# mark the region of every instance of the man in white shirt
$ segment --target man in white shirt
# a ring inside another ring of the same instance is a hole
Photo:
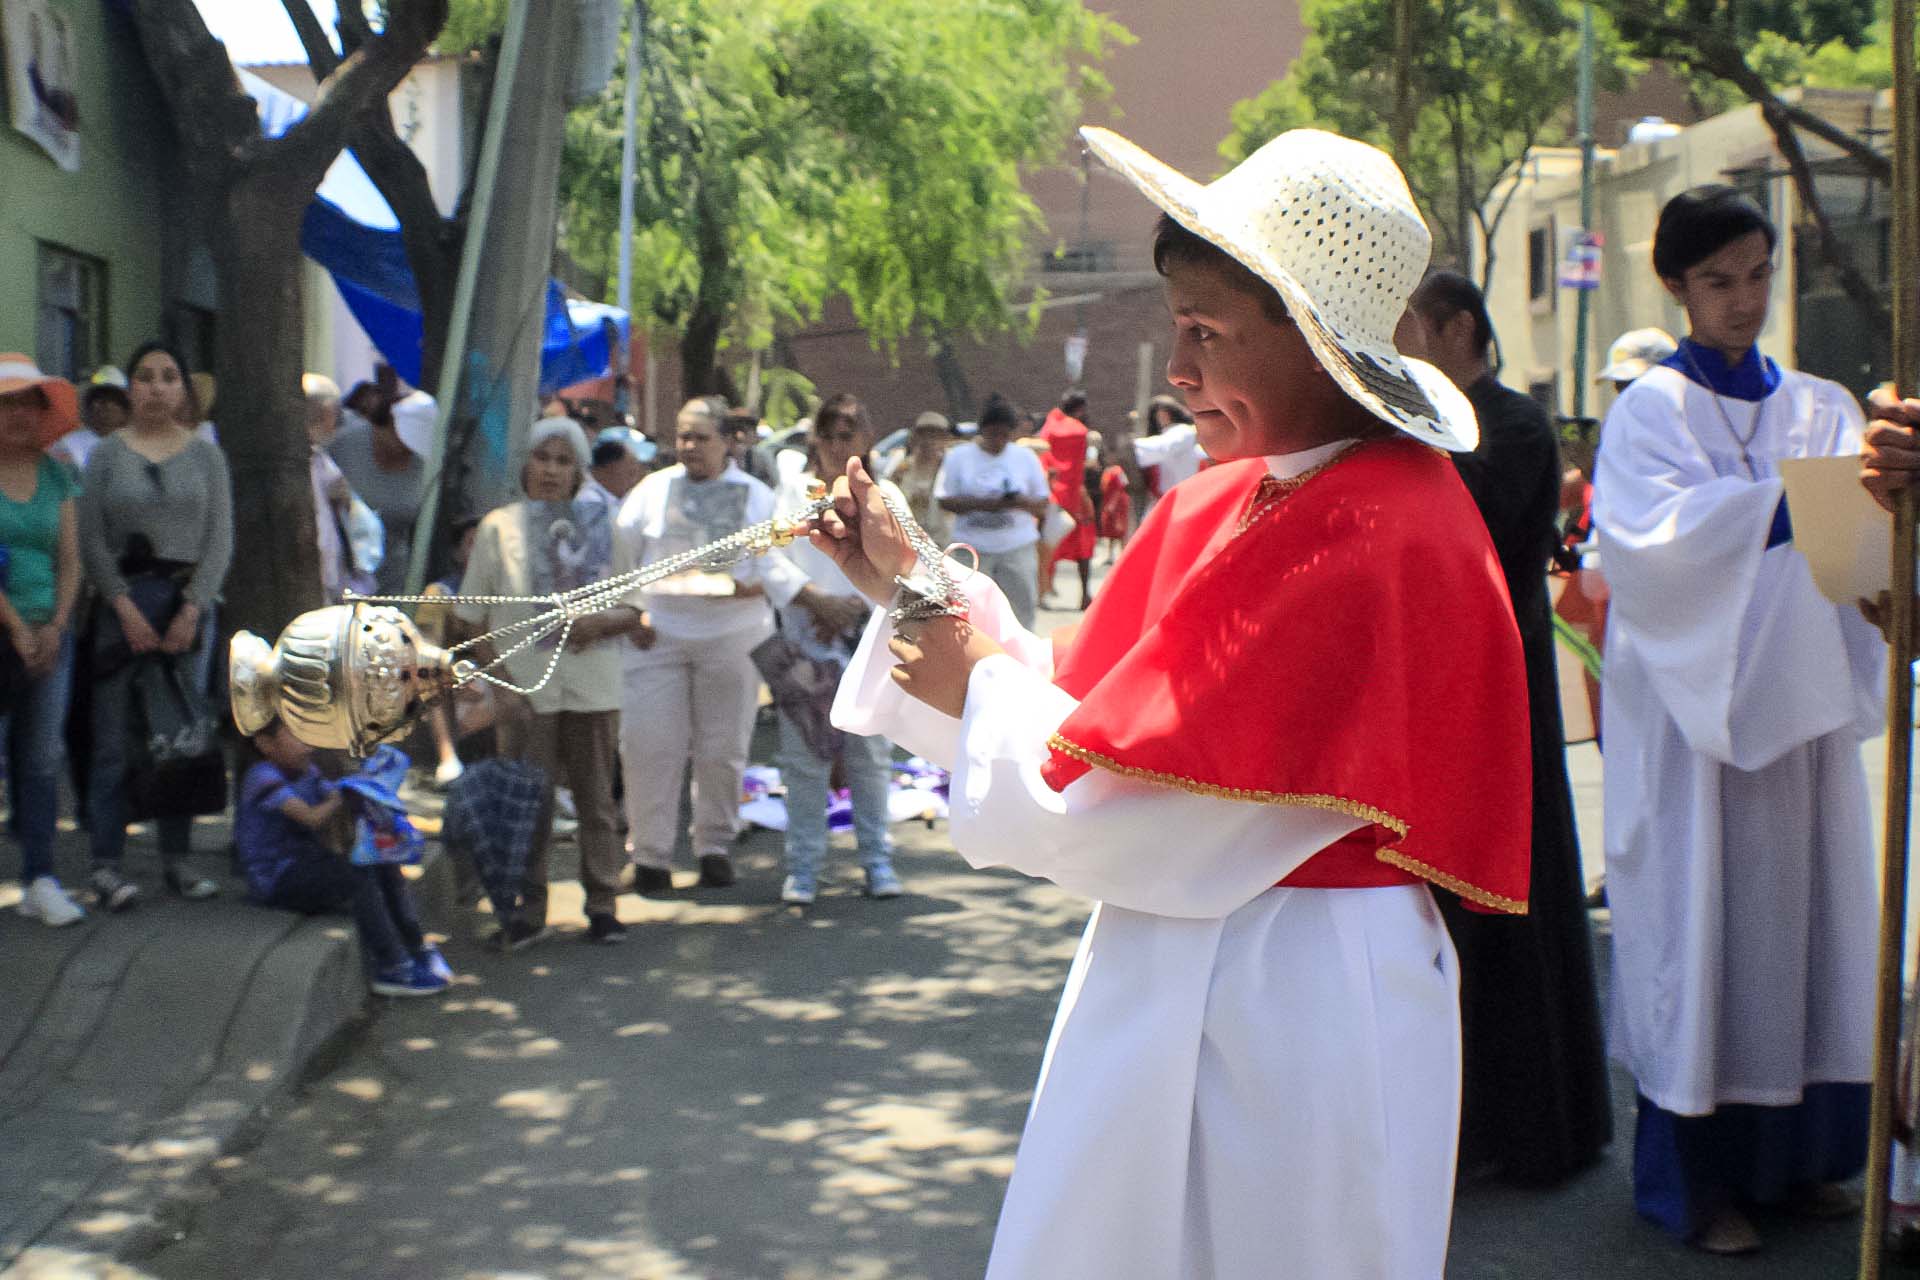
[[[626,649],[620,739],[630,860],[635,864],[635,890],[646,896],[671,893],[670,858],[676,841],[681,779],[691,760],[693,775],[693,845],[704,887],[726,887],[735,881],[729,850],[738,831],[738,802],[757,702],[759,676],[749,654],[774,631],[773,608],[787,606],[806,582],[783,555],[775,551],[740,563],[728,574],[690,571],[651,585],[628,601],[646,610],[651,643]],[[676,422],[676,464],[644,478],[624,500],[614,525],[613,571],[616,575],[690,550],[772,517],[776,500],[768,487],[729,463],[722,404],[697,398],[681,409]]]
[[[1138,467],[1159,467],[1159,493],[1163,495],[1179,483],[1197,473],[1206,457],[1200,445],[1195,425],[1185,422],[1170,422],[1159,434],[1136,437],[1133,442],[1135,460]]]
[[[626,426],[612,426],[603,429],[595,436],[589,473],[576,499],[601,502],[616,513],[624,499],[647,474],[657,452],[657,447],[640,432]]]
[[[1019,417],[1010,402],[995,393],[982,408],[976,440],[949,448],[935,482],[934,496],[940,508],[954,516],[951,537],[978,553],[979,569],[1000,587],[1021,625],[1032,626],[1038,602],[1038,563],[1034,548],[1039,538],[1039,520],[1045,515],[1050,496],[1044,467],[1033,450],[1008,447]]]

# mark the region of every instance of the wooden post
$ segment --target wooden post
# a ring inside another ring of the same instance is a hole
[[[1909,488],[1900,491],[1894,514],[1890,603],[1887,788],[1876,1002],[1873,1092],[1859,1270],[1860,1280],[1877,1280],[1881,1276],[1889,1202],[1894,1110],[1898,1089],[1914,725],[1912,664],[1915,656],[1915,493]],[[1914,396],[1920,365],[1920,177],[1914,74],[1914,0],[1896,0],[1892,7],[1894,129],[1893,134],[1893,376],[1896,395]]]

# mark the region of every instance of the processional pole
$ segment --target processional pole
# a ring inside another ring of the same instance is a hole
[[[1878,962],[1873,1091],[1859,1273],[1861,1280],[1878,1280],[1881,1274],[1890,1196],[1890,1162],[1898,1090],[1914,727],[1912,666],[1915,656],[1915,493],[1910,487],[1899,492],[1894,513],[1889,613],[1890,643],[1885,831]],[[1895,0],[1891,7],[1893,115],[1893,381],[1897,397],[1916,395],[1916,374],[1920,372],[1920,164],[1920,122],[1915,89],[1913,0]]]

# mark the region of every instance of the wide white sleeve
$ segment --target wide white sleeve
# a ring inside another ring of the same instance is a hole
[[[1643,665],[1652,689],[1692,749],[1746,771],[1761,768],[1788,749],[1844,727],[1854,719],[1858,697],[1838,610],[1818,594],[1804,557],[1789,544],[1765,545],[1784,490],[1778,477],[1718,476],[1688,429],[1678,405],[1661,389],[1635,386],[1622,396],[1608,416],[1596,471],[1595,522],[1611,592],[1610,631]]]
[[[895,633],[889,607],[875,610],[841,680],[831,711],[832,724],[841,730],[863,736],[880,735],[946,769],[952,770],[961,723],[904,692],[890,677],[895,661],[888,647]],[[988,575],[972,571],[948,556],[946,569],[967,604],[968,622],[995,640],[1015,661],[1049,681],[1053,670],[1052,640],[1032,633],[1018,621],[1003,593]]]
[[[1095,769],[1057,793],[1044,782],[1039,770],[1049,757],[1048,740],[1078,705],[1070,695],[1012,659],[996,655],[979,663],[971,675],[950,792],[950,833],[955,848],[975,867],[1005,866],[1050,881],[1078,895],[1136,911],[1183,918],[1217,918],[1229,914],[1281,880],[1313,855],[1365,824],[1361,819],[1314,809],[1218,799]]]
[[[1144,467],[1157,466],[1194,452],[1197,448],[1197,434],[1190,429],[1170,428],[1155,436],[1136,436],[1133,441],[1136,465]]]

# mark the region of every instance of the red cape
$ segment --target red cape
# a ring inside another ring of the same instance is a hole
[[[1283,883],[1329,887],[1431,880],[1481,907],[1524,913],[1528,891],[1531,769],[1526,684],[1519,640],[1500,568],[1477,510],[1446,456],[1408,438],[1358,445],[1246,518],[1266,463],[1250,459],[1209,468],[1170,491],[1144,521],[1056,666],[1056,682],[1081,702],[1054,738],[1043,775],[1057,791],[1096,767],[1226,799],[1323,807],[1363,818],[1370,824],[1314,858]]]

